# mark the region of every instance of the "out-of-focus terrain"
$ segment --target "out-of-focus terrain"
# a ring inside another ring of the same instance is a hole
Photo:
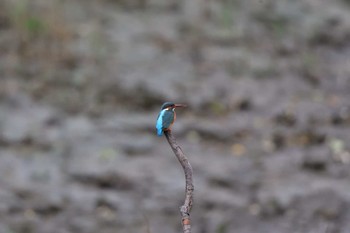
[[[350,130],[350,0],[290,0],[100,0],[0,0],[0,233],[7,233],[137,233],[175,233],[181,230],[179,209],[184,197],[184,181],[183,172],[165,139],[156,137],[154,124],[162,102],[171,101],[188,104],[189,108],[180,110],[173,131],[194,168],[195,200],[192,216],[193,233],[350,233]]]

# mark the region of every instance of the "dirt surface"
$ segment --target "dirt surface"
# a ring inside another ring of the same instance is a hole
[[[178,116],[173,132],[194,168],[195,201],[192,215],[193,233],[350,233],[350,131],[350,2],[346,0],[329,1],[303,0],[220,0],[166,0],[51,0],[0,0],[0,233],[140,233],[173,233],[181,231],[179,207],[184,199],[184,178],[182,170],[164,137],[156,137],[155,122],[161,104],[168,100],[190,105],[187,109],[177,110]]]

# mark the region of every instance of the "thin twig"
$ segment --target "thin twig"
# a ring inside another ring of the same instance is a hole
[[[171,130],[168,130],[164,132],[164,133],[168,141],[168,142],[184,170],[186,183],[185,196],[185,200],[183,206],[181,206],[180,210],[182,218],[183,233],[190,233],[191,231],[190,212],[192,207],[193,199],[193,193],[194,189],[192,175],[192,168],[187,158],[184,154],[182,150],[178,145],[174,137],[171,132]]]

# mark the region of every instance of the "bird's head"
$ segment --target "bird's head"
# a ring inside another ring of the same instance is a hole
[[[184,104],[175,104],[172,102],[166,102],[162,105],[161,110],[167,109],[169,110],[174,109],[178,107],[186,107],[186,105]]]

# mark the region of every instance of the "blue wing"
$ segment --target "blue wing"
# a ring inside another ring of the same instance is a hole
[[[174,113],[171,111],[167,111],[169,110],[163,109],[159,114],[157,119],[156,126],[158,136],[162,136],[163,132],[163,130],[169,128],[173,122],[174,120]]]
[[[163,122],[162,118],[164,117],[162,117],[164,113],[167,110],[162,110],[158,115],[156,123],[157,134],[158,136],[162,136],[163,132],[162,125],[163,127]]]
[[[163,130],[169,128],[172,124],[174,121],[174,112],[170,110],[166,111],[165,111],[162,118],[162,122]]]

